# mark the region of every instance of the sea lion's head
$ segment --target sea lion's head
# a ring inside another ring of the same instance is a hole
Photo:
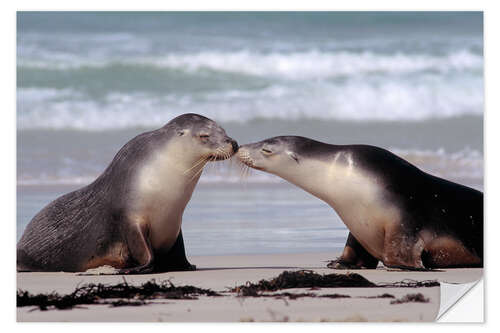
[[[201,115],[189,113],[177,117],[172,120],[165,126],[171,134],[173,139],[177,142],[181,144],[186,154],[196,153],[199,157],[209,161],[215,161],[228,159],[237,152],[238,148],[237,142],[226,134],[225,130],[214,121]]]
[[[310,139],[294,136],[280,136],[267,139],[259,142],[242,145],[239,149],[237,156],[242,163],[252,168],[276,174],[286,169],[290,169],[297,168],[300,164],[301,159],[306,155],[303,155],[304,149],[308,149],[303,145]]]

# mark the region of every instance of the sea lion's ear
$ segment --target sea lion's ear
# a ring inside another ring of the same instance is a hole
[[[294,160],[299,164],[299,160],[297,156],[294,152],[288,151],[287,152],[288,156]]]

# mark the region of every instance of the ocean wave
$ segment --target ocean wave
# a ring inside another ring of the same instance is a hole
[[[472,179],[482,183],[484,172],[484,158],[482,153],[476,150],[468,148],[452,153],[448,153],[442,148],[435,150],[404,150],[395,148],[390,150],[401,157],[425,171],[434,175],[450,179]]]
[[[277,53],[261,54],[245,51],[233,53],[203,52],[199,54],[178,56],[179,55],[170,55],[162,59],[156,59],[153,64],[160,66],[179,68],[194,71],[206,68],[218,71],[238,72],[258,76],[272,76],[293,79],[320,78],[382,72],[391,73],[413,72],[427,70],[433,70],[444,72],[454,69],[477,69],[482,67],[482,57],[464,50],[441,57],[425,55],[410,55],[399,53],[388,55],[369,52],[354,53],[350,52],[321,52],[312,50],[308,52],[281,54]]]
[[[17,92],[18,129],[68,129],[97,130],[160,126],[179,114],[190,112],[198,113],[222,122],[247,122],[257,119],[313,119],[359,121],[418,121],[435,118],[457,117],[463,115],[483,115],[483,82],[481,77],[470,76],[455,80],[430,75],[413,79],[397,78],[351,79],[340,82],[305,82],[299,85],[273,84],[260,89],[232,89],[187,93],[110,92],[99,98],[94,98],[76,89],[32,88],[19,88]]]
[[[385,53],[375,53],[371,51],[356,52],[342,51],[321,51],[312,49],[307,51],[283,53],[274,52],[266,53],[246,50],[236,51],[203,51],[191,53],[175,53],[147,57],[139,56],[115,57],[110,56],[103,58],[95,57],[86,58],[70,53],[55,53],[46,59],[19,57],[18,62],[18,68],[25,70],[32,68],[37,68],[57,70],[71,70],[85,68],[102,68],[117,65],[121,65],[125,67],[142,66],[150,66],[156,68],[176,69],[189,72],[210,71],[241,74],[253,76],[278,78],[295,80],[339,77],[383,72],[397,74],[424,71],[433,71],[441,73],[445,73],[456,70],[482,70],[483,64],[483,56],[467,49],[455,50],[442,55],[423,54],[412,54],[397,52],[391,54]]]

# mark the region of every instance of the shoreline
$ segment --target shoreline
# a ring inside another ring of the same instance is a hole
[[[227,290],[240,285],[276,277],[284,271],[311,270],[319,274],[341,274],[356,273],[377,284],[398,282],[407,279],[420,281],[436,279],[450,283],[470,282],[479,279],[482,275],[482,269],[452,269],[421,272],[389,270],[381,266],[374,270],[333,270],[326,267],[326,261],[337,257],[329,253],[304,253],[298,254],[244,255],[220,256],[193,256],[188,259],[197,266],[197,271],[171,272],[156,274],[121,276],[123,275],[79,275],[79,273],[17,273],[17,288],[34,293],[50,293],[69,294],[77,287],[87,283],[118,284],[126,280],[128,284],[140,285],[152,279],[158,282],[169,280],[176,286],[191,285],[223,293],[224,297],[199,296],[197,300],[154,300],[150,305],[111,307],[105,305],[95,305],[81,306],[68,310],[58,310],[40,311],[34,306],[17,308],[17,321],[39,321],[114,322],[137,321],[142,322],[161,321],[184,322],[229,322],[254,321],[434,321],[439,311],[440,297],[440,287],[398,288],[297,288],[280,290],[276,293],[313,293],[319,296],[334,293],[351,296],[347,298],[327,298],[305,297],[294,299],[283,297],[268,298],[241,297]],[[379,296],[388,293],[399,299],[409,294],[421,293],[424,297],[429,299],[429,303],[418,303],[390,304],[393,299],[379,298],[366,298]]]

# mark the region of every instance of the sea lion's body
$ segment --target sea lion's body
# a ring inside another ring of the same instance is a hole
[[[241,161],[252,167],[275,174],[300,187],[328,203],[338,214],[350,231],[346,246],[342,255],[333,265],[338,268],[360,267],[375,268],[380,260],[387,266],[412,269],[447,267],[483,267],[483,195],[480,191],[439,178],[426,173],[404,160],[382,148],[365,145],[331,145],[300,137],[277,137],[257,143],[242,146],[238,154]]]
[[[17,265],[19,271],[81,271],[109,264],[124,273],[158,272],[172,270],[186,270],[194,268],[186,259],[181,229],[182,215],[195,187],[206,161],[226,158],[233,154],[237,148],[235,141],[226,136],[225,132],[212,121],[204,117],[192,114],[187,114],[175,118],[162,128],[139,135],[122,147],[105,171],[91,184],[58,198],[41,210],[28,225],[17,246]]]

